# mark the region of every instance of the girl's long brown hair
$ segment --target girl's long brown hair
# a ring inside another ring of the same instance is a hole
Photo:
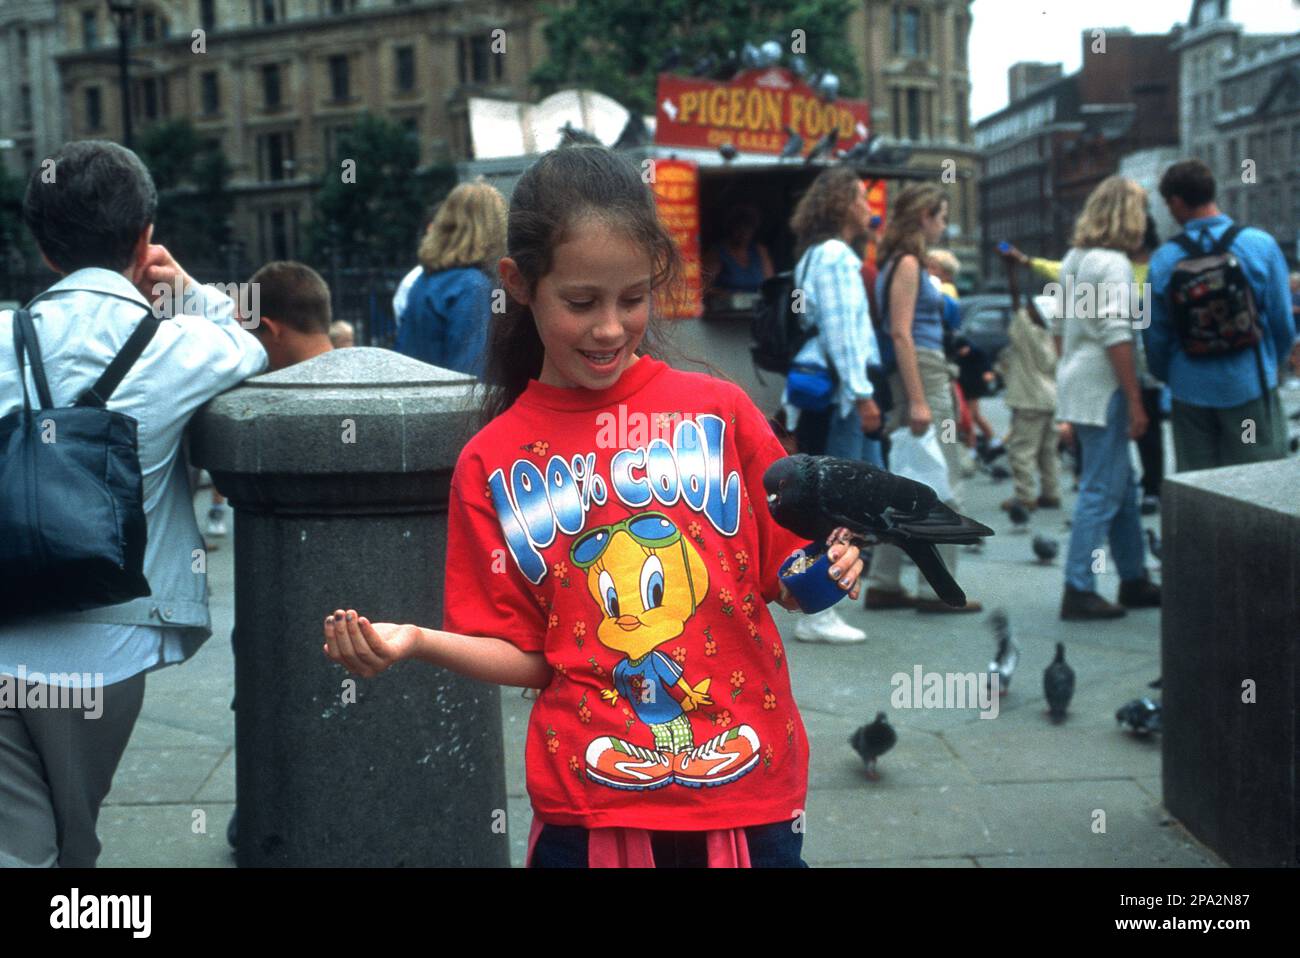
[[[553,250],[586,218],[599,218],[644,248],[652,261],[652,287],[659,296],[678,294],[682,260],[670,235],[658,217],[653,195],[636,167],[628,159],[600,145],[564,146],[542,155],[519,179],[510,198],[505,253],[514,261],[532,293],[540,279],[551,270]],[[505,412],[540,372],[545,352],[530,307],[517,302],[506,291],[504,312],[490,316],[483,380],[486,386],[479,418],[480,427]],[[727,378],[709,364],[683,355],[672,346],[668,329],[671,324],[658,316],[652,304],[650,320],[637,354],[667,361],[672,358],[704,365],[713,375]]]
[[[883,264],[896,255],[911,254],[917,256],[923,270],[926,246],[922,224],[923,216],[936,214],[948,199],[946,193],[939,185],[932,183],[912,183],[897,194],[878,253],[878,262]]]

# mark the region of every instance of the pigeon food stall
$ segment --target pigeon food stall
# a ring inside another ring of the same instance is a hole
[[[798,199],[823,168],[843,162],[851,163],[866,182],[872,211],[885,220],[889,181],[937,177],[939,171],[904,167],[909,151],[872,133],[870,106],[864,101],[837,98],[834,77],[822,77],[815,88],[790,69],[773,66],[742,71],[726,82],[668,73],[658,75],[655,116],[634,115],[609,98],[591,91],[561,91],[535,105],[473,98],[468,103],[474,159],[458,165],[461,179],[482,176],[508,196],[516,180],[537,155],[565,142],[597,142],[619,150],[645,169],[663,220],[676,239],[684,261],[683,294],[672,303],[661,303],[661,312],[673,318],[749,319],[759,294],[754,290],[710,288],[705,264],[722,259],[718,251],[738,208],[747,208],[754,241],[766,249],[774,272],[793,267],[796,242],[788,224]]]

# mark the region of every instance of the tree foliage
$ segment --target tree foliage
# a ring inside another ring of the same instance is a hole
[[[846,22],[857,6],[852,0],[662,0],[582,0],[569,8],[545,7],[548,18],[545,33],[549,55],[530,77],[545,95],[567,87],[589,88],[612,97],[629,109],[647,113],[654,112],[655,85],[660,66],[675,59],[677,64],[664,72],[688,72],[702,59],[711,55],[719,65],[740,52],[747,41],[757,46],[772,38],[782,45],[784,63],[792,51],[793,31],[801,30],[807,48],[803,54],[811,70],[829,70],[840,77],[840,96],[859,96],[861,85],[853,50],[848,41]]]
[[[135,151],[150,171],[158,192],[158,210],[155,220],[154,241],[163,244],[182,262],[216,263],[220,258],[222,246],[228,241],[234,202],[227,186],[230,175],[230,165],[217,141],[203,137],[187,119],[154,123],[138,135]]]

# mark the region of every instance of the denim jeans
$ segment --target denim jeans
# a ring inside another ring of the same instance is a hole
[[[755,868],[808,867],[801,857],[803,834],[793,828],[792,821],[744,827],[751,865]],[[588,868],[588,830],[577,826],[557,826],[548,824],[543,826],[534,848],[531,864],[533,868]],[[707,867],[706,832],[651,831],[651,841],[656,867]]]
[[[880,468],[884,468],[880,439],[870,438],[863,434],[860,419],[856,409],[851,408],[847,416],[839,416],[837,408],[831,410],[829,431],[826,442],[825,454],[833,457],[865,461]]]
[[[1145,549],[1139,515],[1138,492],[1129,454],[1127,403],[1121,390],[1116,390],[1109,401],[1105,426],[1075,424],[1074,430],[1082,451],[1082,472],[1073,520],[1065,573],[1066,585],[1081,591],[1095,591],[1095,578],[1092,569],[1094,552],[1105,538],[1109,539],[1112,557],[1123,581],[1143,578],[1145,574]]]

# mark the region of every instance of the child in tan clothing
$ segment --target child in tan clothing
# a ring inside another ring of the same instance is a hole
[[[1006,387],[1006,401],[1012,412],[1012,425],[1008,445],[1008,456],[1014,480],[1014,497],[1002,503],[1002,509],[1009,509],[1016,500],[1029,511],[1037,507],[1060,508],[1055,416],[1056,400],[1055,368],[1058,357],[1048,318],[1043,315],[1056,306],[1051,297],[1025,297],[1025,305],[1021,306],[1014,261],[1008,257],[1006,261],[1012,299],[1013,316],[1009,328],[1009,344],[1000,360]],[[1035,469],[1038,473],[1039,483],[1035,483]]]

